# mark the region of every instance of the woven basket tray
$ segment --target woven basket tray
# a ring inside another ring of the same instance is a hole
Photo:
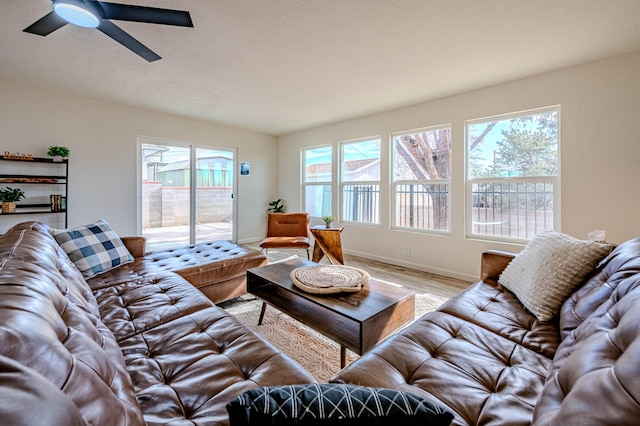
[[[369,280],[370,276],[366,271],[356,268],[340,265],[319,265],[315,266],[307,266],[297,268],[291,271],[290,276],[294,285],[299,288],[309,293],[322,294],[328,294],[344,292],[356,292],[362,290]]]

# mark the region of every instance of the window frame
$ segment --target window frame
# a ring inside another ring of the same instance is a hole
[[[231,220],[230,241],[237,242],[238,211],[237,204],[238,172],[238,148],[231,147],[197,144],[181,140],[146,136],[138,136],[136,142],[136,180],[137,200],[136,207],[137,213],[136,226],[138,235],[145,235],[145,229],[155,227],[144,227],[143,198],[143,184],[146,174],[143,170],[146,166],[142,153],[145,146],[152,146],[178,148],[188,151],[189,172],[188,177],[188,203],[184,203],[189,209],[188,238],[185,243],[192,244],[208,240],[206,231],[204,234],[198,226],[198,215],[202,213],[200,205],[202,200],[198,195],[198,189],[202,187],[198,183],[197,165],[201,158],[198,153],[202,151],[217,151],[231,154],[231,178],[230,182],[232,185],[230,195]],[[160,248],[172,242],[168,240],[157,239],[147,236],[149,246]]]
[[[334,144],[325,144],[323,145],[301,148],[302,182],[302,192],[301,197],[305,212],[307,209],[307,188],[311,186],[329,186],[331,189],[331,196],[330,203],[331,201],[330,215],[334,217],[335,197],[334,191],[335,161]],[[307,173],[306,152],[324,148],[329,148],[331,156],[330,167],[331,171],[330,173],[330,181],[321,181],[307,182]],[[315,216],[309,212],[312,218],[320,218],[323,216]]]
[[[382,138],[380,135],[372,136],[342,141],[338,143],[339,151],[339,163],[338,167],[339,179],[338,189],[339,205],[339,222],[357,225],[380,227],[381,223],[381,183],[382,161]],[[377,160],[379,165],[378,174],[378,180],[356,181],[358,180],[345,180],[345,172],[344,168],[345,160],[344,146],[365,142],[372,142],[377,140],[380,145],[380,152]],[[346,201],[345,200],[345,187],[350,186],[377,186],[376,209],[371,212],[375,220],[371,221],[347,220],[345,216]]]
[[[473,212],[474,205],[473,198],[473,184],[500,184],[537,183],[550,182],[553,186],[553,230],[561,231],[561,108],[559,104],[550,106],[468,120],[464,121],[465,161],[465,172],[464,176],[465,194],[465,238],[505,243],[525,244],[537,233],[534,233],[526,238],[474,233]],[[469,147],[469,126],[475,124],[496,121],[504,121],[517,118],[543,114],[550,112],[556,112],[557,166],[557,175],[539,176],[517,176],[472,178],[470,174],[471,170]]]
[[[391,216],[390,229],[399,230],[410,232],[444,235],[451,235],[451,231],[452,179],[442,179],[410,180],[396,180],[396,160],[395,162],[396,149],[395,138],[401,136],[434,131],[445,130],[449,129],[451,145],[453,142],[453,131],[451,123],[443,124],[402,131],[394,132],[389,135],[390,153],[390,170],[391,174],[390,179],[390,193],[389,206],[391,210]],[[425,183],[439,185],[447,185],[448,194],[447,217],[447,229],[442,229],[422,228],[398,225],[397,191],[399,185],[424,185]],[[450,165],[449,175],[453,176],[453,159]],[[451,156],[453,151],[453,147],[451,147]]]

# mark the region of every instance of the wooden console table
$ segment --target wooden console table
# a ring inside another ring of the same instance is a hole
[[[323,224],[311,227],[310,230],[315,240],[313,251],[312,261],[318,263],[326,255],[330,263],[343,265],[344,263],[340,235],[344,228],[345,227],[327,228]]]

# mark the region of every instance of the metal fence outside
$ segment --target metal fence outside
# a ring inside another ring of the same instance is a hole
[[[544,230],[553,229],[554,223],[554,181],[525,181],[473,183],[471,197],[472,209],[472,234],[522,239],[528,239]],[[405,184],[397,183],[395,187],[395,226],[414,229],[449,231],[450,183],[427,184],[417,183]],[[379,223],[380,193],[380,185],[368,184],[349,184],[343,186],[343,216],[345,221],[368,223]]]
[[[485,182],[472,184],[472,209],[473,219],[472,234],[507,237],[512,238],[527,239],[546,229],[553,229],[554,221],[554,207],[553,203],[554,187],[553,182],[547,181],[519,181],[515,182]]]
[[[343,217],[345,221],[350,221],[366,223],[379,223],[380,197],[380,186],[372,184],[370,185],[352,185],[350,184],[343,187]]]
[[[395,225],[399,227],[430,230],[449,230],[449,183],[441,184],[398,184],[395,186],[396,198],[396,210]]]

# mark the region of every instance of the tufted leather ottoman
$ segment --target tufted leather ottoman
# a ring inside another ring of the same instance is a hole
[[[241,295],[246,293],[246,270],[268,264],[267,257],[260,251],[243,247],[227,241],[216,241],[179,247],[175,249],[166,249],[150,252],[143,257],[146,264],[151,262],[164,269],[176,272],[200,290],[215,303],[221,302]]]

